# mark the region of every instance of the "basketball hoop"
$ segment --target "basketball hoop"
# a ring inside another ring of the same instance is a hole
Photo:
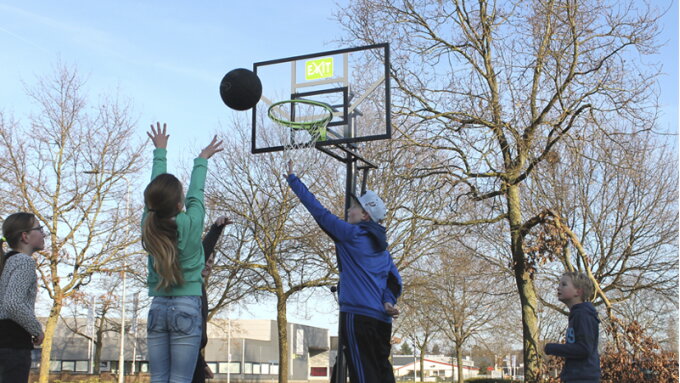
[[[318,141],[325,141],[327,137],[326,125],[333,119],[333,110],[330,105],[317,101],[302,99],[293,99],[277,102],[271,105],[268,110],[268,114],[269,118],[281,125],[294,129],[307,131],[312,136],[318,136]],[[305,112],[297,122],[293,117],[295,114],[291,113],[291,117],[285,116],[285,111],[281,110],[283,105],[291,105],[291,111],[295,112],[295,108],[306,109],[301,111]],[[314,108],[323,110],[321,114],[311,114]]]
[[[278,102],[271,105],[268,110],[268,117],[284,129],[279,131],[282,137],[278,138],[282,142],[284,148],[283,153],[285,162],[292,159],[306,163],[305,158],[309,160],[314,153],[304,149],[314,148],[317,142],[327,140],[327,126],[333,117],[333,110],[330,105],[325,103],[311,100],[301,99],[292,99]],[[288,112],[282,107],[290,105],[290,112]],[[307,132],[301,138],[298,133]]]

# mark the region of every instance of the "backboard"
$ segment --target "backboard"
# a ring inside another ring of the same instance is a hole
[[[375,45],[335,50],[254,63],[253,70],[261,80],[263,90],[261,99],[252,110],[252,153],[260,153],[281,151],[291,142],[300,143],[310,139],[307,131],[287,127],[267,117],[270,106],[287,100],[300,99],[313,101],[311,103],[285,103],[283,109],[277,111],[290,121],[306,121],[317,118],[328,111],[308,106],[321,102],[332,109],[332,118],[328,124],[326,136],[315,143],[316,147],[378,140],[391,138],[390,109],[389,44]]]

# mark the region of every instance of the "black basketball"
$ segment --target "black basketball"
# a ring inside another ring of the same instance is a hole
[[[241,111],[249,109],[255,106],[258,102],[262,93],[262,87],[259,77],[253,72],[244,68],[239,68],[229,71],[223,78],[220,85],[220,94],[223,101],[230,108]]]

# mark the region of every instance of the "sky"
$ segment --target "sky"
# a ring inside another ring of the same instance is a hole
[[[87,81],[86,88],[90,97],[115,93],[132,101],[141,139],[152,121],[168,121],[173,142],[181,142],[192,148],[204,147],[219,126],[227,126],[236,113],[225,107],[219,96],[219,83],[226,72],[237,67],[250,68],[256,62],[341,48],[335,41],[344,33],[332,14],[347,0],[322,0],[198,1],[132,1],[128,0],[76,1],[0,0],[0,110],[12,113],[18,118],[25,116],[34,108],[24,91],[25,86],[35,84],[36,77],[50,76],[59,62],[77,68]],[[677,133],[678,116],[678,4],[675,0],[662,21],[661,42],[665,44],[657,58],[663,65],[664,74],[660,81],[661,112],[660,129]],[[332,334],[338,333],[332,296],[328,293],[312,304],[292,304],[289,310],[288,320],[330,329]],[[274,303],[254,306],[249,311],[233,314],[245,318],[275,319]],[[169,168],[179,165],[170,145]]]
[[[191,2],[169,1],[58,1],[0,1],[0,109],[21,118],[27,115],[35,106],[25,94],[25,86],[34,86],[37,77],[51,76],[59,62],[76,68],[86,80],[86,90],[91,97],[116,93],[131,100],[139,128],[139,139],[145,138],[150,123],[156,121],[167,122],[171,136],[169,147],[169,168],[174,169],[208,143],[219,126],[227,126],[236,113],[225,106],[219,95],[219,83],[228,71],[240,67],[252,69],[253,63],[263,61],[335,49],[341,47],[334,42],[342,33],[332,18],[335,2],[330,0],[260,1],[211,1]],[[322,292],[321,297],[312,303],[291,302],[288,317],[290,321],[329,329],[333,335],[337,333],[337,307],[331,294]],[[248,311],[236,311],[230,315],[243,318],[275,319],[275,302],[251,305]]]

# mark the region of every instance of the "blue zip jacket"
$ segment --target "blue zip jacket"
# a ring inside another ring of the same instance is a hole
[[[290,187],[323,230],[331,237],[335,244],[339,264],[340,276],[339,300],[341,312],[353,313],[370,317],[390,324],[393,318],[385,312],[384,303],[388,302],[395,304],[401,293],[402,285],[401,278],[389,252],[387,249],[386,232],[384,227],[372,221],[364,221],[358,224],[351,224],[334,215],[324,207],[319,202],[296,175],[292,174],[286,177]]]
[[[566,338],[566,344],[546,344],[545,349],[546,354],[565,358],[565,364],[559,378],[564,382],[576,381],[586,383],[599,383],[601,373],[598,349],[599,321],[596,310],[590,302],[583,302],[571,307]]]

